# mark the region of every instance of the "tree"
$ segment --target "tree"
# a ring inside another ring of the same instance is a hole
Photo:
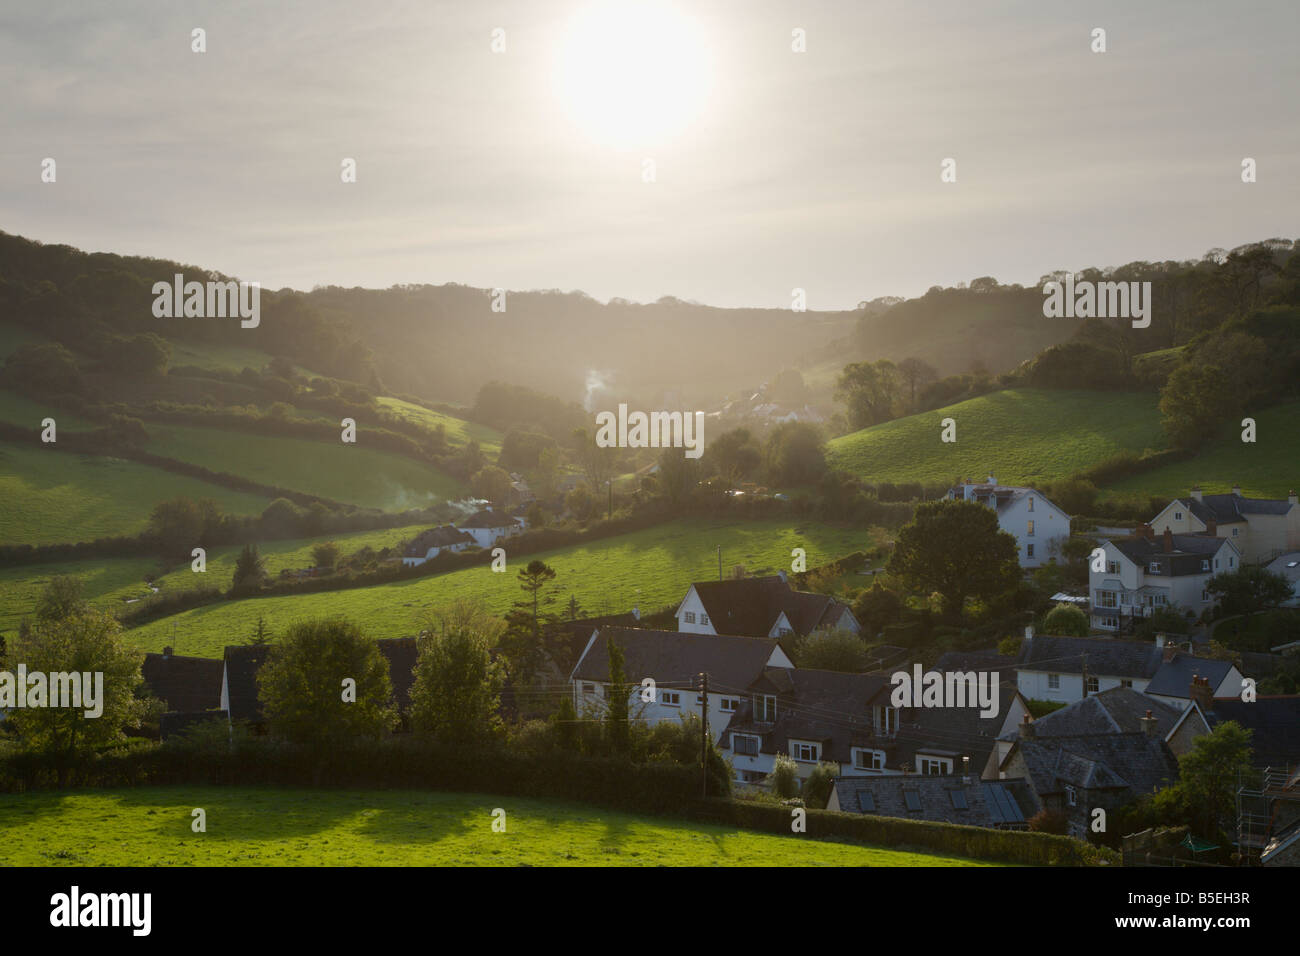
[[[1090,631],[1090,624],[1088,616],[1083,610],[1072,605],[1060,603],[1056,605],[1045,615],[1043,623],[1043,631],[1045,635],[1060,636],[1086,637]]]
[[[339,559],[341,552],[339,546],[332,541],[313,546],[313,559],[315,568],[323,568],[334,569]]]
[[[888,566],[889,574],[898,576],[921,593],[937,592],[942,596],[944,613],[953,618],[961,616],[967,597],[989,601],[1011,589],[1019,578],[1017,542],[1013,536],[1000,530],[996,513],[992,509],[973,501],[940,500],[918,503],[913,521],[901,529]]]
[[[938,380],[938,371],[926,362],[918,358],[909,357],[902,360],[897,366],[899,375],[903,383],[909,388],[909,407],[915,408],[918,388]]]
[[[802,794],[805,806],[820,809],[826,808],[832,791],[834,787],[834,780],[840,773],[838,764],[825,762],[819,762],[814,768],[803,783]]]
[[[820,480],[826,469],[825,452],[820,432],[815,426],[804,422],[787,422],[779,425],[770,433],[764,448],[765,465],[770,484],[793,486],[812,484]]]
[[[1172,442],[1181,448],[1193,448],[1202,443],[1214,433],[1221,422],[1233,416],[1236,410],[1236,388],[1217,365],[1182,364],[1172,372],[1161,394],[1159,405],[1165,430]]]
[[[613,754],[626,755],[630,750],[629,700],[633,688],[628,684],[625,669],[625,653],[610,636],[607,640],[607,652],[609,664],[609,674],[605,721],[607,740]]]
[[[263,616],[259,615],[258,621],[250,637],[250,643],[254,645],[265,645],[269,643],[272,635],[268,628],[266,627]]]
[[[53,577],[43,591],[37,603],[35,613],[38,621],[49,623],[57,621],[83,613],[88,607],[83,591],[83,585],[80,579],[65,574]]]
[[[254,590],[260,587],[265,577],[264,563],[255,544],[249,544],[245,545],[236,561],[232,579],[232,591],[243,591]]]
[[[789,405],[802,405],[808,401],[808,390],[802,375],[797,369],[788,368],[783,370],[775,377],[770,386],[768,394],[774,401]]]
[[[736,483],[750,478],[757,473],[762,463],[763,455],[761,447],[748,429],[736,428],[723,433],[710,441],[701,460],[727,482]]]
[[[220,516],[214,502],[207,499],[199,501],[185,497],[177,497],[157,504],[151,513],[148,529],[149,533],[158,539],[162,555],[169,559],[188,558],[195,546],[206,546],[209,542],[210,535],[220,522]]]
[[[140,670],[144,655],[124,642],[121,624],[109,613],[84,607],[75,607],[65,616],[42,618],[10,639],[6,648],[6,667],[11,673],[24,664],[28,675],[39,674],[49,677],[48,695],[55,692],[54,674],[102,675],[102,687],[94,677],[88,687],[83,681],[81,706],[11,707],[4,722],[30,750],[50,754],[58,760],[60,784],[66,782],[69,761],[77,756],[125,739],[124,728],[134,728],[157,709],[136,693],[143,683]]]
[[[1235,796],[1241,775],[1251,771],[1251,733],[1232,720],[1218,725],[1210,734],[1196,738],[1192,750],[1179,759],[1179,787],[1192,813],[1193,830],[1200,836],[1215,839],[1222,830],[1233,828],[1230,821],[1235,803]]]
[[[859,362],[845,366],[837,379],[834,389],[835,400],[845,403],[849,423],[856,430],[891,419],[894,414],[894,405],[899,396],[899,369],[891,361],[883,359],[876,362]]]
[[[489,464],[474,474],[471,479],[471,488],[476,495],[500,506],[506,503],[512,487],[510,475],[504,469]]]
[[[501,631],[501,623],[477,603],[461,599],[447,609],[431,628],[422,631],[417,641],[417,661],[411,695],[412,726],[415,731],[448,744],[478,746],[500,739],[503,729],[500,713],[501,672],[490,651]]]
[[[589,435],[585,429],[578,428],[573,430],[571,435],[575,451],[575,459],[582,471],[593,494],[603,490],[607,481],[613,479],[617,458],[617,449],[610,447],[602,447],[597,444],[594,435]]]
[[[358,626],[340,617],[298,623],[288,628],[279,644],[273,646],[257,677],[260,698],[272,733],[295,742],[321,748],[357,737],[376,738],[396,727],[397,715],[391,699],[392,692],[387,661],[375,642],[366,636]]]
[[[1291,584],[1285,576],[1256,565],[1243,565],[1238,570],[1214,575],[1206,585],[1206,589],[1218,599],[1221,610],[1226,614],[1239,614],[1250,615],[1263,610],[1277,607],[1293,596]]]
[[[796,641],[791,649],[797,666],[801,668],[828,670],[849,673],[864,673],[870,668],[866,647],[861,638],[852,631],[841,629],[831,629],[814,632]]]
[[[658,478],[660,488],[664,496],[674,505],[679,504],[689,498],[700,478],[698,460],[685,457],[681,449],[668,448],[661,451],[658,459],[659,467]]]
[[[781,798],[788,799],[795,797],[798,793],[799,787],[798,767],[794,760],[786,754],[777,754],[773,762],[773,768],[769,775],[769,779],[774,793]]]
[[[523,599],[514,603],[506,616],[506,630],[501,642],[501,649],[509,660],[511,678],[525,683],[531,680],[541,668],[548,655],[554,656],[560,649],[555,646],[556,624],[554,615],[543,613],[543,609],[555,601],[554,595],[544,593],[546,588],[556,578],[556,572],[542,561],[534,560],[518,572],[519,587],[525,594]]]
[[[874,638],[888,625],[897,622],[902,610],[902,599],[893,591],[881,586],[880,581],[875,581],[871,587],[860,592],[855,599],[852,610],[865,635],[870,638]]]

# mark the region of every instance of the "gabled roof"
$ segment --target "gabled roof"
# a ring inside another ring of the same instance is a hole
[[[649,676],[660,686],[688,687],[702,671],[709,674],[711,686],[719,692],[742,693],[760,674],[780,645],[774,639],[725,635],[712,635],[620,627],[603,627],[598,629],[574,669],[570,679],[607,683],[609,676],[608,640],[613,639],[624,653],[626,677],[634,685]]]
[[[1060,513],[1063,518],[1070,519],[1069,515],[1037,489],[1027,486],[1009,486],[984,482],[969,482],[950,488],[948,494],[955,499],[965,498],[967,488],[970,489],[970,500],[993,508],[1001,514],[1023,499],[1033,497],[1053,510]]]
[[[461,521],[459,525],[460,528],[471,528],[496,529],[516,526],[520,523],[516,518],[501,512],[496,512],[489,509],[484,509]]]
[[[760,736],[760,754],[788,753],[790,739],[815,742],[822,744],[822,760],[850,763],[852,747],[869,743],[873,730],[872,707],[888,703],[889,676],[880,674],[855,674],[814,669],[767,667],[746,690],[724,730],[723,747],[729,747],[731,732]],[[753,709],[753,698],[757,695],[773,695],[776,699],[776,721],[756,721]]]
[[[941,671],[994,671],[1009,673],[1014,670],[1018,658],[1014,655],[1004,655],[992,649],[977,651],[949,651],[940,656],[935,669]]]
[[[1036,733],[1032,736],[1018,738],[1001,765],[1006,768],[1015,753],[1019,753],[1024,760],[1030,782],[1039,795],[1061,793],[1067,785],[1080,789],[1101,790],[1130,790],[1135,798],[1173,783],[1178,779],[1178,761],[1163,740],[1143,733],[1095,734],[1045,737]]]
[[[1010,708],[1017,699],[1023,700],[1013,680],[1001,680],[997,688],[996,699],[997,713],[992,717],[983,717],[980,707],[904,707],[899,710],[898,730],[894,740],[896,765],[913,767],[918,754],[942,755],[952,757],[954,772],[962,767],[960,757],[970,757],[970,773],[980,774],[994,748]]]
[[[1023,828],[1036,809],[1034,798],[1026,781],[1019,778],[990,781],[959,775],[910,775],[893,775],[840,777],[835,780],[835,791],[841,811],[984,827]],[[912,805],[908,804],[908,792],[914,795]]]
[[[1300,695],[1266,695],[1257,697],[1255,701],[1247,703],[1238,697],[1214,698],[1211,711],[1206,717],[1212,728],[1231,719],[1252,732],[1251,744],[1256,766],[1277,768],[1300,765]]]
[[[1163,661],[1145,689],[1145,693],[1185,699],[1189,697],[1189,689],[1193,677],[1197,676],[1208,679],[1211,689],[1217,689],[1233,667],[1232,662],[1205,658],[1200,658],[1178,651],[1171,660]]]
[[[1148,679],[1154,676],[1160,665],[1163,651],[1153,643],[1130,642],[1104,638],[1088,638],[1035,635],[1022,641],[1016,669],[1058,673],[1082,674],[1086,654],[1089,675]]]
[[[440,548],[460,544],[469,544],[475,542],[472,536],[451,525],[445,525],[421,532],[411,543],[406,550],[405,554],[409,557],[424,557],[431,548]]]
[[[793,590],[780,575],[714,581],[696,582],[692,586],[709,616],[711,625],[720,634],[767,636],[770,632],[783,612],[796,634],[805,635],[817,629],[834,625],[848,606],[827,595]]]
[[[1183,506],[1205,524],[1212,520],[1219,524],[1230,524],[1246,521],[1248,515],[1256,514],[1265,515],[1286,515],[1292,506],[1288,499],[1263,499],[1247,498],[1233,494],[1211,494],[1202,496],[1200,502],[1194,498],[1176,499],[1174,503]]]
[[[1149,711],[1156,722],[1156,730],[1163,740],[1182,716],[1182,710],[1169,704],[1156,700],[1130,688],[1117,687],[1087,697],[1035,720],[1033,725],[1036,736],[1075,736],[1095,734],[1143,732],[1142,720]]]
[[[141,669],[142,676],[151,693],[166,703],[168,712],[198,712],[220,707],[223,661],[216,659],[147,653]]]
[[[1140,535],[1110,538],[1109,542],[1128,559],[1145,568],[1153,561],[1160,561],[1162,574],[1178,576],[1204,573],[1201,562],[1215,554],[1225,545],[1236,548],[1228,539],[1202,534],[1171,534],[1173,551],[1165,551],[1163,533],[1157,533],[1154,541]]]

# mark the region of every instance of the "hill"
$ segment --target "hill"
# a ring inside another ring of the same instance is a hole
[[[831,462],[871,482],[944,482],[964,477],[981,479],[991,474],[1003,483],[1032,483],[1066,478],[1122,451],[1137,453],[1166,447],[1155,396],[1150,393],[1111,393],[1071,390],[1017,389],[995,392],[949,406],[891,421],[837,438],[828,444]],[[941,421],[947,417],[956,421],[956,443],[940,441]]]

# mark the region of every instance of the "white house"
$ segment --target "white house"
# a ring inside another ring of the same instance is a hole
[[[685,633],[760,636],[778,638],[794,634],[807,635],[813,631],[837,628],[858,632],[861,628],[848,606],[830,596],[793,590],[789,585],[785,573],[781,572],[774,576],[693,583],[676,611],[678,630]]]
[[[594,630],[570,676],[575,707],[579,714],[602,713],[609,693],[609,641],[613,641],[624,653],[624,674],[631,691],[629,695],[629,718],[653,724],[687,715],[703,716],[704,706],[700,675],[709,675],[708,723],[715,742],[741,703],[741,698],[765,667],[792,668],[794,664],[774,639],[728,635],[702,635],[624,627],[606,626]]]
[[[450,525],[446,525],[427,530],[418,535],[405,550],[402,560],[404,566],[418,566],[435,557],[444,551],[455,552],[462,551],[476,544],[475,538],[470,534]]]
[[[1020,567],[1033,568],[1045,565],[1051,557],[1056,556],[1070,534],[1070,516],[1033,488],[998,485],[994,476],[989,476],[988,481],[982,483],[967,481],[949,490],[947,499],[975,501],[995,509],[1000,528],[1016,538]]]
[[[1199,487],[1193,488],[1189,497],[1175,499],[1149,522],[1158,534],[1168,528],[1173,534],[1205,534],[1230,539],[1237,546],[1241,560],[1252,563],[1264,563],[1288,551],[1300,550],[1300,499],[1293,490],[1286,499],[1259,499],[1242,497],[1240,486],[1234,486],[1230,494],[1203,494]]]
[[[503,513],[494,511],[490,508],[485,508],[461,522],[458,527],[473,538],[474,542],[478,547],[487,548],[491,547],[501,540],[522,533],[524,527],[519,519]]]
[[[1092,624],[1094,628],[1115,632],[1121,630],[1126,619],[1149,616],[1158,608],[1173,608],[1198,616],[1213,606],[1215,600],[1205,586],[1215,574],[1233,571],[1240,567],[1241,553],[1230,539],[1200,534],[1175,534],[1167,530],[1157,537],[1150,525],[1141,525],[1134,535],[1100,542],[1105,559],[1092,562],[1090,570],[1090,590],[1092,598]]]

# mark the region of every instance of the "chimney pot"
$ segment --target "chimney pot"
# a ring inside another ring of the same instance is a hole
[[[1293,505],[1300,503],[1300,497],[1299,499],[1295,490],[1291,490],[1288,494],[1288,502]]]
[[[1025,714],[1019,729],[1021,737],[1032,737],[1036,734],[1032,724],[1032,720],[1031,715]]]
[[[1202,489],[1198,486],[1194,486],[1191,491],[1192,498],[1198,502],[1202,500]]]
[[[1192,702],[1196,703],[1202,712],[1207,714],[1213,711],[1213,691],[1209,684],[1208,678],[1202,678],[1198,675],[1194,675],[1189,690],[1189,696]]]
[[[1163,533],[1163,548],[1165,553],[1172,553],[1174,549],[1174,537],[1172,532],[1169,527],[1166,526]]]
[[[1151,710],[1147,710],[1145,715],[1140,721],[1144,733],[1149,736],[1156,736],[1158,721],[1154,718]]]
[[[1241,497],[1241,486],[1238,484],[1234,484],[1232,488],[1232,494],[1237,497]]]

